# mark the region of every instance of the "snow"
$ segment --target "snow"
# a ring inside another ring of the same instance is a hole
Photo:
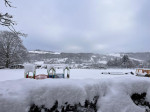
[[[132,58],[130,57],[131,60],[139,61],[140,62],[144,62],[144,60],[136,59],[137,58]]]
[[[54,66],[48,65],[47,66],[47,71],[50,71],[52,68],[56,71]]]
[[[121,54],[117,53],[112,53],[107,55],[111,56],[121,58]],[[130,59],[136,61],[143,62],[144,60],[137,59],[135,58],[131,58],[130,56]],[[122,55],[123,55],[123,54],[122,53]]]
[[[49,64],[47,65],[54,66],[56,68],[65,68],[63,67],[68,66],[68,64]]]
[[[112,85],[108,88],[107,95],[106,95],[100,99],[99,98],[98,105],[101,105],[100,112],[145,112],[145,109],[139,107],[134,104],[130,97],[133,93],[138,93],[140,94],[144,92],[148,92],[146,91],[150,89],[149,85],[150,83],[150,82],[148,78],[141,78],[133,76],[132,77],[128,77],[113,79],[113,81],[110,81],[110,85]],[[147,98],[149,98],[148,95]]]
[[[90,57],[95,58],[97,57],[94,55]]]
[[[136,70],[134,69],[103,69],[99,70],[95,69],[70,69],[70,78],[73,79],[98,79],[102,77],[118,77],[118,75],[104,75],[100,73],[105,72],[119,72],[128,73],[132,71],[134,74]],[[0,69],[0,81],[12,80],[24,78],[24,69]],[[36,69],[36,75],[41,74],[47,74],[47,69]],[[63,68],[61,69],[56,69],[56,72],[59,73],[63,73]],[[53,65],[49,66],[52,67],[52,66]]]
[[[65,63],[68,58],[53,58],[51,59],[46,59],[45,62],[51,62],[56,63],[62,65],[60,64],[64,65],[61,63]]]
[[[42,51],[29,51],[29,53],[33,53],[40,54],[45,54],[50,53],[52,52]]]
[[[102,75],[101,72],[122,72],[126,73],[131,71],[135,73],[135,69],[113,69],[99,70],[75,69],[71,69],[71,79],[46,79],[42,80],[28,79],[23,78],[23,74],[24,70],[18,70],[4,69],[0,71],[0,112],[27,112],[31,104],[35,104],[39,106],[44,105],[48,108],[52,107],[57,99],[59,106],[63,105],[67,102],[70,104],[76,104],[80,103],[84,105],[85,100],[93,101],[94,96],[99,96],[98,100],[97,105],[98,112],[145,112],[145,108],[137,106],[133,102],[130,97],[134,93],[140,93],[147,92],[146,100],[150,101],[150,82],[149,78],[139,77],[132,75]],[[37,74],[46,73],[46,69],[37,69]],[[57,69],[58,72],[62,71],[61,69]]]
[[[36,69],[35,65],[31,64],[25,64],[24,66],[25,68],[25,72],[24,70],[25,73],[30,72],[32,72],[33,73]]]
[[[37,61],[33,64],[38,65],[44,65],[44,61]]]
[[[55,52],[47,51],[38,51],[34,50],[36,51],[29,51],[29,53],[30,53],[43,54],[61,54],[59,52]]]
[[[108,55],[116,57],[120,57],[122,56],[118,53],[112,53]]]
[[[107,61],[99,61],[99,63],[103,64],[107,64]]]

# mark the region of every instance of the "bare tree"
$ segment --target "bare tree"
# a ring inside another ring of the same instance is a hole
[[[11,30],[15,31],[13,26],[16,24],[12,19],[13,19],[13,16],[7,13],[3,14],[2,13],[1,11],[0,16],[0,25],[6,26]],[[13,7],[11,4],[11,2],[7,0],[4,0],[6,8],[7,7]],[[13,28],[13,29],[12,30],[12,28]]]
[[[0,33],[0,63],[4,65],[7,68],[14,64],[22,63],[27,57],[27,50],[24,46],[21,39],[19,39],[21,38],[13,33],[14,32],[3,31],[1,32]]]
[[[17,25],[15,21],[13,21],[13,16],[7,13],[3,14],[4,13],[0,12],[0,25],[8,27],[9,29],[17,35],[22,36],[28,36],[26,34],[19,32],[15,30],[14,25]],[[6,8],[7,7],[14,8],[16,7],[12,6],[10,1],[6,0],[4,0]]]

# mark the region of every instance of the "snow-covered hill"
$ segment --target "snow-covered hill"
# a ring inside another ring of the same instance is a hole
[[[46,64],[83,64],[92,66],[90,65],[95,64],[99,64],[103,65],[105,64],[106,66],[107,61],[111,59],[111,56],[109,56],[101,54],[85,53],[60,53],[48,51],[43,51],[38,50],[34,51],[29,51],[29,56],[31,60],[31,62],[42,61]]]
[[[150,53],[118,53],[102,54],[86,53],[61,53],[49,51],[34,50],[36,51],[29,51],[29,56],[31,60],[31,62],[43,61],[46,64],[84,64],[88,69],[90,65],[91,68],[104,68],[104,67],[107,63],[110,60],[114,60],[116,58],[122,58],[124,54],[125,55],[128,55],[131,61],[132,60],[134,63],[134,65],[137,65],[137,61],[139,63],[147,62],[148,59],[150,59]]]

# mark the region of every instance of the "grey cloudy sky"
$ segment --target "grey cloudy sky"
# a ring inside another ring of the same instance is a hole
[[[14,18],[18,24],[15,28],[18,30],[28,34],[28,38],[23,38],[24,44],[29,50],[38,49],[55,51],[62,52],[91,52],[98,53],[121,52],[139,52],[150,51],[150,0],[10,0],[13,1],[13,5],[17,7],[13,9],[2,6],[0,9],[4,12],[8,11],[16,17]],[[0,29],[4,30],[7,28],[0,27]]]

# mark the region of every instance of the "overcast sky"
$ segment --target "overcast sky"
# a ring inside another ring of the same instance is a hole
[[[39,49],[46,50],[62,52],[86,52],[101,53],[124,52],[141,52],[150,51],[150,0],[11,0],[14,6],[18,8],[5,8],[5,6],[1,6],[0,9],[3,12],[9,12],[15,16],[14,20],[18,23],[16,29],[25,33],[28,34],[28,38],[23,38],[24,44],[29,50]],[[0,26],[0,30],[6,30],[6,28]]]

